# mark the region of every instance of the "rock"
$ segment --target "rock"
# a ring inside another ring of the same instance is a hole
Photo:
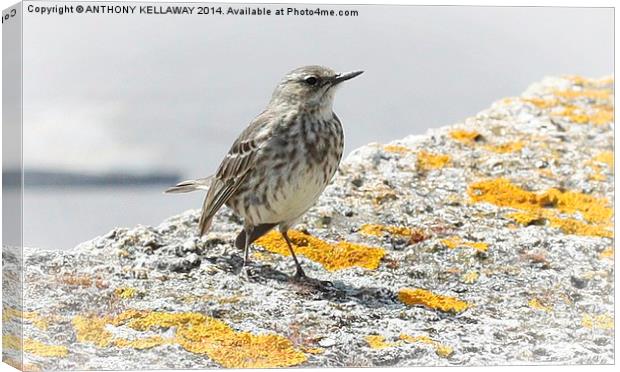
[[[370,144],[352,152],[343,162],[335,179],[291,235],[309,280],[291,280],[294,264],[277,232],[258,240],[251,250],[253,278],[241,276],[242,254],[233,243],[242,223],[226,207],[217,215],[209,235],[197,238],[198,209],[171,217],[156,227],[117,228],[66,253],[24,248],[24,313],[20,316],[17,303],[9,302],[18,292],[22,258],[3,253],[5,300],[5,349],[8,357],[17,360],[17,339],[9,337],[23,319],[26,363],[39,369],[131,369],[310,366],[373,366],[538,364],[608,364],[614,362],[613,297],[613,79],[547,78],[529,88],[522,96],[500,100],[485,111],[452,126],[432,130],[425,136],[410,136],[386,145]]]

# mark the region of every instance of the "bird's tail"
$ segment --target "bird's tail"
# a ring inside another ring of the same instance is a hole
[[[211,184],[212,176],[208,177],[194,180],[188,180],[181,182],[176,185],[165,190],[164,193],[186,193],[195,191],[200,190],[208,190]]]

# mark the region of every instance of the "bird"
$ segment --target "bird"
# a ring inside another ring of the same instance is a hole
[[[333,110],[335,91],[344,82],[360,75],[363,71],[338,73],[328,67],[312,65],[297,68],[286,74],[277,85],[266,108],[246,127],[234,142],[213,176],[182,182],[166,190],[165,193],[182,193],[203,190],[207,191],[198,225],[199,237],[209,232],[215,214],[225,204],[236,214],[243,219],[243,229],[235,239],[235,246],[244,252],[242,269],[249,270],[249,248],[253,242],[277,226],[287,245],[296,267],[294,278],[300,279],[307,277],[296,256],[288,231],[305,212],[313,206],[332,179],[341,161],[344,148],[344,131],[340,120]]]

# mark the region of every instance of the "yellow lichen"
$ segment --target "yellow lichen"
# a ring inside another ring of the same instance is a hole
[[[466,302],[454,297],[449,296],[439,295],[423,289],[409,288],[403,288],[399,290],[398,295],[399,300],[405,304],[410,306],[417,305],[422,305],[427,307],[445,312],[453,312],[457,313],[466,310],[470,305]]]
[[[488,244],[483,242],[474,242],[464,241],[459,237],[455,236],[440,240],[440,242],[447,247],[451,249],[454,249],[461,246],[466,246],[477,250],[485,253],[488,249]]]
[[[125,299],[129,299],[135,297],[137,293],[137,289],[130,287],[120,287],[115,289],[114,293],[116,297]]]
[[[213,301],[217,302],[221,304],[229,304],[238,303],[242,300],[242,296],[237,294],[230,296],[219,296],[211,294],[195,295],[190,294],[188,295],[184,295],[180,297],[180,300],[186,303],[190,303],[198,301],[202,302],[209,301]],[[267,256],[265,253],[263,256]]]
[[[33,311],[21,311],[14,308],[8,307],[3,307],[3,321],[8,321],[16,319],[21,320],[26,320],[36,327],[41,330],[47,330],[48,326],[49,326],[48,321],[37,312]]]
[[[594,113],[589,116],[589,122],[596,125],[603,125],[614,122],[614,114],[612,109],[604,107],[606,108],[601,108],[594,111]]]
[[[95,316],[78,316],[73,317],[72,322],[76,335],[77,341],[82,342],[91,342],[100,347],[108,347],[112,338],[112,334],[104,328],[109,321],[109,318],[99,318]]]
[[[407,236],[411,236],[413,233],[415,231],[406,227],[396,226],[390,226],[374,224],[365,224],[360,227],[359,232],[366,235],[377,236],[383,236],[384,233],[388,233],[392,235]]]
[[[288,339],[275,334],[255,335],[248,332],[237,332],[222,321],[198,313],[188,312],[173,313],[137,310],[128,310],[114,317],[89,317],[77,316],[72,319],[78,342],[92,342],[99,347],[112,347],[144,349],[174,342],[190,352],[204,354],[225,368],[265,368],[286,367],[303,363],[306,359],[305,355],[294,347]],[[174,337],[166,339],[160,336],[150,336],[133,340],[115,338],[105,329],[106,325],[117,326],[123,325],[138,331],[146,331],[154,329],[176,327],[176,333]]]
[[[479,139],[481,136],[478,132],[474,131],[461,130],[457,129],[456,130],[452,130],[449,134],[450,137],[456,141],[468,144],[473,142]]]
[[[562,110],[552,113],[552,116],[560,117],[577,124],[586,124],[588,123],[596,125],[604,125],[613,121],[613,111],[608,108],[591,108],[587,110],[573,105],[565,105]]]
[[[557,106],[559,102],[558,101],[557,99],[552,99],[532,98],[523,98],[522,100],[527,103],[529,103],[541,109],[546,109],[552,107]]]
[[[325,349],[317,347],[303,347],[303,345],[300,349],[304,352],[309,354],[318,355],[323,354],[325,351]]]
[[[614,256],[614,248],[612,247],[607,247],[606,249],[599,253],[599,258],[602,259],[609,259],[613,260]]]
[[[528,306],[533,309],[542,311],[547,312],[552,312],[552,307],[547,305],[545,305],[537,298],[533,298],[528,302]]]
[[[517,141],[513,142],[509,142],[501,144],[495,145],[491,145],[485,146],[486,149],[493,152],[498,153],[510,153],[519,151],[524,147],[524,143],[520,141]]]
[[[33,339],[26,338],[24,341],[24,351],[28,353],[44,357],[65,357],[68,355],[68,351],[67,347],[63,346],[58,346],[45,344]]]
[[[606,225],[597,225],[589,224],[570,218],[560,218],[549,216],[548,220],[551,226],[561,229],[564,232],[570,234],[588,236],[595,236],[609,238],[613,238],[613,231],[607,229]]]
[[[21,338],[14,335],[3,335],[2,338],[2,343],[3,349],[7,349],[16,350],[18,351],[22,349],[22,340]]]
[[[613,170],[614,166],[614,153],[610,151],[605,151],[598,154],[598,155],[593,158],[593,160],[597,162],[606,164],[609,168],[609,169]]]
[[[369,335],[364,338],[370,347],[374,349],[383,349],[395,346],[399,345],[396,343],[390,343],[386,342],[384,337],[379,335]]]
[[[451,161],[451,157],[449,155],[441,154],[434,154],[424,151],[420,151],[417,155],[417,160],[416,165],[418,169],[422,170],[426,170],[439,169],[444,167]]]
[[[409,343],[423,343],[432,345],[435,347],[435,351],[438,356],[446,358],[453,354],[453,348],[447,345],[445,345],[425,335],[412,336],[407,334],[400,334],[399,339]]]
[[[464,283],[468,284],[472,284],[476,282],[477,281],[479,277],[479,273],[476,271],[469,271],[463,275],[461,279]]]
[[[294,246],[295,253],[306,257],[311,260],[321,264],[325,268],[330,271],[334,271],[349,268],[355,266],[373,270],[377,268],[385,254],[385,250],[381,248],[366,246],[343,241],[336,243],[329,243],[317,238],[299,231],[290,230],[288,234]],[[290,252],[286,243],[281,234],[275,231],[271,232],[258,239],[255,244],[271,252],[289,256]]]
[[[593,87],[597,88],[608,85],[613,84],[613,77],[607,77],[599,79],[593,79],[584,77],[577,75],[568,75],[564,77],[571,81],[575,85],[583,87]]]
[[[23,344],[23,350],[28,353],[31,354],[44,357],[66,357],[68,354],[68,349],[64,346],[48,345],[36,340],[28,338],[22,339],[19,337],[12,335],[3,335],[3,348],[7,349],[18,350],[22,350],[22,342]]]
[[[160,336],[150,336],[144,338],[133,340],[120,339],[114,340],[114,346],[124,348],[133,348],[138,350],[147,349],[169,343],[172,341],[164,339]]]
[[[612,174],[614,170],[614,156],[613,152],[609,151],[605,151],[600,153],[596,156],[589,162],[585,164],[590,166],[594,172],[589,178],[595,181],[602,181],[606,180],[606,176],[602,174],[603,168],[603,164],[607,165],[607,167]]]
[[[612,93],[611,89],[582,89],[580,90],[556,90],[553,94],[557,97],[570,100],[580,99],[583,98],[595,100],[609,100]]]
[[[527,211],[525,212],[516,212],[507,214],[506,217],[510,218],[521,225],[528,226],[537,222],[545,221],[544,220],[540,213],[535,213]]]
[[[598,329],[609,330],[614,329],[614,318],[608,314],[604,314],[596,316],[592,316],[588,314],[584,314],[582,318],[581,323],[584,328],[593,329]]]
[[[226,368],[264,368],[287,367],[300,364],[307,360],[306,356],[300,351],[295,349],[291,341],[281,336],[272,334],[260,335],[254,335],[248,332],[236,332],[224,323],[212,318],[206,318],[203,322],[196,324],[188,324],[180,327],[177,331],[176,340],[182,347],[191,352],[208,355],[214,361]]]
[[[607,199],[570,191],[562,191],[553,188],[540,193],[536,193],[525,190],[502,178],[472,183],[468,188],[468,194],[474,202],[485,202],[502,207],[509,207],[521,210],[521,212],[509,214],[508,216],[518,222],[526,225],[536,220],[547,219],[553,227],[557,227],[567,233],[573,234],[608,237],[612,236],[612,232],[606,229],[610,224],[613,213],[613,208],[609,207]],[[567,214],[580,214],[589,224],[570,218],[561,218],[552,210]]]
[[[573,105],[564,105],[562,110],[552,113],[552,116],[561,117],[571,122],[578,124],[585,124],[589,122],[589,116],[584,113],[582,109]]]
[[[412,150],[405,146],[399,145],[387,145],[383,146],[384,151],[394,153],[405,154],[411,152],[411,151]]]

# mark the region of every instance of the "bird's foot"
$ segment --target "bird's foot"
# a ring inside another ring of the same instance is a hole
[[[258,274],[257,269],[249,265],[243,265],[241,269],[240,276],[243,280],[248,281],[256,281],[258,278]]]
[[[293,280],[298,281],[302,281],[308,279],[308,278],[305,273],[301,267],[297,267],[296,272],[293,277]]]

